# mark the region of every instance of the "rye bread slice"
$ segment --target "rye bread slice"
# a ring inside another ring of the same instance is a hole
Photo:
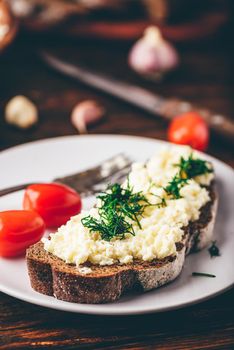
[[[132,263],[123,265],[117,264],[106,266],[93,265],[89,263],[84,264],[81,266],[91,267],[92,272],[88,274],[84,274],[74,265],[66,263],[59,258],[44,250],[43,242],[39,242],[29,247],[26,254],[28,271],[32,288],[40,293],[56,297],[58,299],[70,302],[83,303],[103,303],[115,301],[123,294],[127,291],[136,289],[142,291],[147,291],[161,286],[175,279],[180,273],[184,264],[185,254],[195,250],[201,249],[211,240],[216,213],[217,205],[217,197],[214,190],[213,184],[209,189],[211,201],[202,208],[199,220],[190,224],[184,228],[184,236],[181,243],[177,243],[177,254],[160,260],[154,260],[150,262],[145,262],[136,260]]]

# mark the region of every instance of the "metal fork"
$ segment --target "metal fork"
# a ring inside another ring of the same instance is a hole
[[[129,157],[123,154],[118,154],[108,159],[101,164],[81,172],[72,174],[70,175],[53,179],[52,182],[62,183],[71,187],[81,194],[83,198],[84,197],[103,191],[106,187],[108,183],[113,182],[118,182],[123,181],[129,171],[131,167],[132,162]],[[0,197],[24,189],[30,185],[34,183],[32,182],[28,183],[22,184],[2,189],[0,191]]]

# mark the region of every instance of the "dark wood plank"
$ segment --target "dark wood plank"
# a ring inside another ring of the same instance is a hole
[[[219,38],[210,42],[181,45],[179,49],[182,57],[182,64],[178,71],[159,84],[145,81],[130,71],[125,62],[125,57],[130,44],[113,43],[68,42],[46,38],[35,39],[22,37],[14,47],[0,57],[0,150],[26,142],[56,136],[77,134],[69,121],[71,109],[76,102],[89,98],[98,99],[105,107],[108,112],[104,121],[91,127],[89,133],[104,133],[140,135],[153,138],[166,139],[166,123],[128,105],[63,77],[44,66],[37,55],[36,50],[39,46],[65,50],[76,59],[78,56],[106,72],[138,84],[167,96],[172,95],[187,99],[234,117],[233,82],[233,48],[230,41]],[[234,348],[234,288],[224,294],[203,303],[179,310],[160,314],[124,317],[101,317],[66,313],[40,307],[17,300],[2,293],[0,295],[0,350],[33,348],[38,349],[73,349],[77,348],[92,349],[228,349]],[[38,105],[40,113],[40,123],[32,129],[27,131],[18,130],[6,124],[3,117],[4,107],[8,99],[17,94],[26,94]],[[234,167],[234,148],[213,136],[208,151],[208,152]]]
[[[148,315],[120,317],[81,315],[61,312],[32,305],[14,299],[2,294],[0,300],[2,340],[4,345],[0,349],[4,350],[11,346],[11,349],[18,349],[30,346],[37,349],[47,346],[53,345],[58,349],[75,348],[78,344],[87,349],[96,348],[104,348],[108,349],[121,348],[141,349],[145,346],[156,346],[161,349],[231,349],[234,344],[234,330],[233,317],[234,307],[233,303],[234,291],[232,290],[211,300],[194,306],[171,312]]]

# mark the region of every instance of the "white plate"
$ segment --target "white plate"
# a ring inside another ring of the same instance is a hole
[[[181,275],[172,283],[159,289],[138,295],[128,295],[113,303],[99,305],[70,303],[57,300],[52,297],[41,295],[31,289],[24,259],[0,259],[0,290],[14,297],[36,304],[51,308],[80,313],[117,315],[124,314],[136,314],[163,311],[177,308],[204,300],[223,292],[234,284],[234,275],[233,271],[234,259],[234,172],[230,167],[215,159],[207,157],[212,160],[215,167],[220,198],[217,221],[215,227],[215,238],[221,251],[221,257],[211,259],[207,250],[188,256]],[[101,136],[79,136],[63,137],[35,142],[12,148],[1,153],[0,158],[1,169],[0,174],[0,188],[27,182],[51,181],[55,177],[75,172],[92,166],[122,151],[137,160],[144,160],[160,148],[165,146],[165,142],[151,139],[127,136],[99,135]],[[23,192],[0,198],[0,210],[19,209],[21,205]],[[215,274],[217,278],[194,277],[190,276],[193,271],[204,272]],[[89,206],[88,201],[84,205]]]

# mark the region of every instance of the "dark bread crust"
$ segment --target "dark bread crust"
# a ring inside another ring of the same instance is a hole
[[[108,266],[91,265],[87,263],[82,265],[87,267],[92,266],[92,272],[86,275],[82,274],[74,265],[67,264],[62,260],[45,251],[42,242],[38,242],[32,246],[27,250],[27,266],[32,288],[40,293],[48,295],[53,295],[62,300],[85,303],[97,303],[113,301],[117,299],[126,291],[130,289],[143,289],[137,278],[137,274],[141,271],[165,268],[173,262],[177,258],[174,256],[170,256],[160,260],[155,260],[151,262],[146,262],[136,261],[130,264],[122,265],[115,264]],[[184,250],[184,246],[182,243],[178,245],[178,252]]]
[[[145,291],[158,287],[173,280],[179,275],[184,263],[185,251],[189,252],[204,246],[197,244],[199,237],[202,233],[209,225],[209,230],[213,230],[213,225],[217,198],[212,184],[209,189],[211,201],[202,208],[200,218],[195,222],[189,224],[184,230],[185,234],[182,242],[177,243],[177,256],[170,256],[160,260],[154,260],[150,262],[145,262],[136,260],[132,263],[123,265],[115,264],[108,266],[93,265],[89,263],[84,264],[81,266],[92,267],[92,272],[86,275],[80,272],[76,266],[66,263],[59,258],[44,250],[43,242],[39,242],[28,248],[26,256],[29,276],[32,288],[40,293],[52,296],[64,301],[84,303],[101,303],[110,302],[116,300],[128,290],[139,289]]]
[[[213,232],[213,228],[217,210],[218,196],[215,188],[215,184],[213,181],[210,186],[205,188],[208,190],[209,194],[211,200],[204,205],[200,213],[199,220],[192,222],[190,222],[188,226],[184,229],[188,236],[187,244],[186,253],[187,254],[198,251],[204,248],[210,241],[212,237]]]

